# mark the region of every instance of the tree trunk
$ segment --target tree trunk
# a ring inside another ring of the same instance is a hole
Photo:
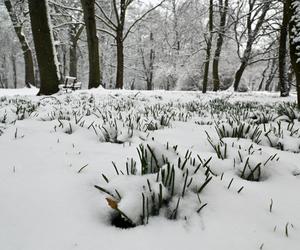
[[[7,73],[8,72],[6,63],[7,59],[6,61],[6,56],[7,55],[3,54],[1,59],[2,63],[0,69],[0,78],[1,88],[7,88],[8,84],[8,80]]]
[[[213,36],[212,31],[213,33],[213,0],[210,0],[209,13],[209,36],[206,40],[207,45],[206,52],[206,58],[204,70],[203,83],[203,87],[202,92],[206,94],[208,82],[208,76],[210,63],[211,53],[212,42]]]
[[[223,0],[219,0],[220,10],[220,30],[218,34],[218,36],[216,48],[214,56],[213,65],[213,74],[212,72],[213,78],[213,91],[218,91],[220,88],[219,69],[219,61],[222,49],[224,38],[225,29],[226,21],[228,6],[228,0],[225,0],[225,3],[223,3]]]
[[[69,50],[69,75],[77,78],[77,60],[78,62],[77,53],[77,42],[72,41]]]
[[[284,1],[284,7],[282,24],[280,30],[279,52],[278,56],[279,62],[279,81],[280,93],[281,97],[285,97],[289,96],[290,86],[289,78],[288,75],[287,54],[287,46],[288,28],[290,17],[289,6],[288,1]]]
[[[155,51],[153,47],[154,37],[152,30],[150,33],[150,43],[151,45],[149,57],[149,65],[147,69],[146,63],[144,59],[144,55],[142,55],[143,63],[144,70],[146,75],[147,89],[148,90],[153,90],[153,81],[154,65],[155,55]]]
[[[67,73],[66,74],[67,70],[67,48],[65,47],[62,52],[63,54],[63,67],[62,71],[63,73],[63,77],[61,77],[65,80],[66,79],[64,79]]]
[[[118,35],[116,39],[117,47],[117,67],[116,84],[116,88],[119,89],[123,89],[124,79],[124,50],[123,39],[121,35]]]
[[[240,66],[235,75],[234,84],[234,91],[238,91],[240,82],[242,77],[247,65],[247,62],[246,61],[242,61],[242,62]]]
[[[29,10],[31,22],[32,31],[35,47],[39,70],[41,83],[40,90],[38,95],[50,95],[58,92],[59,76],[59,70],[57,65],[57,61],[56,54],[53,42],[53,36],[51,27],[50,23],[50,19],[48,11],[47,0],[29,0]]]
[[[267,71],[269,70],[270,64],[270,59],[267,63],[267,65],[262,74],[262,78],[258,88],[258,91],[262,91],[263,87],[263,84],[265,80]]]
[[[4,88],[8,88],[8,76],[7,61],[7,56],[5,55],[3,55],[3,58],[2,67],[1,67],[3,71],[2,74],[2,84]]]
[[[154,63],[154,51],[152,48],[150,51],[150,56],[149,71],[149,77],[147,79],[147,90],[153,90],[153,79]]]
[[[214,57],[213,62],[213,74],[212,72],[213,78],[213,91],[218,91],[220,88],[219,68],[219,60],[221,53],[223,41],[223,37],[219,35],[217,42],[217,46]]]
[[[88,47],[89,61],[89,86],[88,84],[89,89],[92,88],[96,88],[100,86],[101,82],[100,64],[99,47],[99,41],[97,35],[97,30],[95,16],[95,0],[81,0],[84,15],[84,19],[86,30]]]
[[[84,26],[83,25],[78,28],[78,26],[72,27],[70,31],[70,36],[71,44],[69,50],[69,75],[77,78],[78,68],[78,54],[77,56],[78,41],[81,35],[84,28]]]
[[[266,82],[265,90],[268,91],[272,91],[272,88],[273,84],[272,86],[273,81],[278,69],[278,67],[276,67],[276,60],[274,59],[273,58],[270,71],[269,76]]]
[[[30,48],[25,36],[23,32],[22,24],[19,21],[16,13],[15,13],[10,0],[5,0],[4,3],[9,14],[11,21],[12,21],[15,32],[20,42],[23,53],[25,68],[25,85],[35,85],[34,68],[32,53],[31,48]]]
[[[14,55],[11,55],[12,66],[13,72],[13,79],[14,87],[16,90],[17,86],[17,70],[16,59]]]
[[[299,15],[298,4],[297,6],[298,1],[296,0],[287,0],[290,7],[290,12],[291,20],[289,28],[290,38],[290,53],[291,61],[295,75],[296,79],[297,100],[298,105],[298,109],[300,109],[300,62],[299,49],[300,43],[299,39],[300,29],[299,23],[300,25]]]

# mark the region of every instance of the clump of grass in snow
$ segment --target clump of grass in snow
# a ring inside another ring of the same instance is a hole
[[[277,108],[278,115],[283,117],[286,121],[290,122],[294,122],[294,120],[299,119],[300,116],[299,115],[297,111],[296,104],[294,103],[282,103],[284,104],[279,104]]]
[[[131,224],[131,226],[142,225],[147,224],[151,216],[157,216],[162,213],[169,219],[177,219],[179,215],[186,218],[183,205],[190,201],[195,209],[195,213],[200,212],[207,204],[203,204],[199,196],[211,181],[214,176],[207,170],[210,159],[199,162],[192,158],[192,154],[189,150],[184,157],[180,156],[177,151],[177,147],[165,146],[163,151],[163,146],[152,143],[153,144],[141,145],[137,148],[140,162],[139,165],[132,159],[127,162],[125,173],[114,164],[115,171],[120,181],[112,183],[110,179],[103,175],[102,176],[105,182],[105,186],[96,186],[97,189],[106,194],[109,195],[109,199],[113,200],[115,206],[110,206],[119,218],[124,220],[125,225]],[[141,190],[136,195],[131,202],[133,204],[127,204],[128,192],[133,191],[127,189],[126,185],[132,185],[133,181],[137,183],[135,190]],[[140,207],[140,210],[135,211],[134,215],[129,215],[133,212],[125,206],[123,207],[124,204]],[[137,164],[140,167],[139,172],[136,168]],[[134,204],[136,201],[140,206]],[[123,185],[118,184],[123,182]]]

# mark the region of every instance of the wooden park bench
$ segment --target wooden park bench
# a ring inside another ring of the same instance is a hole
[[[60,84],[59,87],[60,90],[65,90],[67,93],[69,89],[74,91],[80,89],[81,89],[82,85],[81,82],[77,82],[77,78],[69,76],[66,76],[65,81],[65,83],[64,84]]]

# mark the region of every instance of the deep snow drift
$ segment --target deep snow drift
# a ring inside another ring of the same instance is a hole
[[[233,94],[229,92],[203,94],[196,92],[167,92],[163,91],[141,92],[95,90],[56,95],[52,97],[35,97],[37,89],[25,90],[0,90],[0,249],[11,250],[66,250],[70,249],[93,250],[131,249],[136,250],[168,249],[245,250],[252,249],[295,250],[300,248],[300,201],[298,193],[300,189],[300,129],[299,114],[295,109],[295,96],[283,99],[274,94],[264,93]],[[121,229],[111,225],[112,217],[120,214],[108,205],[106,198],[114,199],[118,208],[136,227],[128,229]],[[104,189],[110,194],[96,190],[95,185]]]

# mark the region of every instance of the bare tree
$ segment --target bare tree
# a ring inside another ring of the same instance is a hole
[[[139,50],[140,58],[141,56],[142,68],[142,79],[145,80],[147,86],[147,90],[152,90],[153,88],[153,80],[154,68],[155,54],[154,45],[153,47],[154,39],[154,35],[152,31],[152,29],[149,33],[149,38],[150,46],[149,51],[147,54],[144,47],[140,46]],[[142,44],[142,42],[140,39],[140,44]]]
[[[69,33],[70,35],[70,39],[69,58],[69,75],[77,78],[78,54],[77,52],[78,48],[78,42],[84,27],[83,25],[73,25],[70,29]]]
[[[258,39],[260,30],[265,22],[267,13],[270,9],[272,1],[264,1],[257,3],[257,0],[248,0],[248,12],[246,16],[247,20],[246,21],[246,27],[245,31],[240,31],[238,27],[238,22],[240,21],[240,17],[238,14],[235,27],[236,38],[238,47],[238,52],[240,59],[241,64],[235,74],[234,83],[234,90],[237,91],[239,87],[240,82],[244,72],[251,58],[252,49],[255,42]],[[241,50],[242,37],[247,34],[247,39],[245,48],[243,53],[240,56]],[[241,38],[237,38],[239,33],[243,34],[239,37]],[[242,4],[240,9],[243,8]]]
[[[129,6],[135,1],[133,0],[120,0],[118,3],[117,0],[112,0],[113,15],[107,14],[105,10],[101,4],[96,3],[102,15],[96,16],[102,21],[106,28],[107,29],[98,29],[101,31],[113,37],[116,43],[117,51],[117,58],[116,81],[116,88],[122,89],[124,84],[124,42],[136,24],[146,17],[149,13],[157,8],[162,5],[165,0],[163,0],[158,4],[148,10],[132,22],[130,26],[126,29],[125,25],[126,23],[126,18]]]
[[[84,16],[84,21],[86,30],[88,47],[89,63],[89,88],[98,88],[101,83],[100,59],[99,50],[99,40],[97,36],[97,31],[95,15],[95,0],[81,0]]]
[[[73,77],[78,77],[78,57],[79,41],[85,26],[83,22],[83,12],[81,8],[80,0],[75,0],[71,2],[67,0],[60,0],[60,2],[54,1],[49,2],[53,8],[54,12],[51,16],[53,23],[57,24],[53,27],[55,35],[56,33],[59,40],[64,40],[60,44],[61,50],[63,53],[63,70],[65,77],[67,70],[67,65],[69,70],[69,75]],[[67,59],[70,61],[67,63]],[[69,58],[66,56],[69,55]]]
[[[31,22],[32,31],[35,47],[36,54],[38,63],[41,84],[40,89],[38,95],[50,95],[55,93],[58,91],[59,77],[59,73],[57,62],[56,53],[54,45],[53,37],[48,10],[48,4],[47,0],[29,0],[29,10]]]
[[[217,92],[220,88],[219,68],[219,63],[222,50],[223,43],[226,30],[226,23],[228,8],[229,0],[219,0],[219,6],[220,20],[219,29],[217,30],[218,36],[217,41],[216,48],[213,61],[213,70],[212,74],[213,78],[213,90]]]
[[[206,57],[204,69],[204,73],[202,87],[202,92],[206,94],[208,82],[209,67],[210,67],[211,52],[213,36],[213,0],[210,0],[209,5],[209,14],[208,29],[208,33],[209,34],[205,35],[205,39],[207,47],[206,48]]]
[[[11,0],[4,0],[4,3],[8,12],[14,28],[16,34],[20,43],[23,54],[24,61],[25,67],[25,84],[30,87],[30,84],[35,85],[34,68],[32,53],[31,49],[27,40],[24,34],[22,22],[19,20],[18,15],[14,9]],[[15,66],[15,61],[13,61],[14,68],[15,70],[16,64]]]
[[[280,29],[279,51],[278,55],[279,65],[279,81],[280,93],[282,97],[284,97],[289,96],[290,86],[288,71],[288,55],[287,57],[288,51],[287,47],[288,33],[288,26],[290,21],[289,0],[283,0],[284,4],[283,10],[283,14],[282,23]]]
[[[298,0],[288,0],[288,3],[287,3],[290,8],[290,15],[291,17],[289,29],[290,37],[290,53],[291,61],[296,78],[296,85],[297,95],[298,109],[300,109],[300,58],[299,53],[300,55],[300,48],[299,50],[300,44],[300,1]]]

